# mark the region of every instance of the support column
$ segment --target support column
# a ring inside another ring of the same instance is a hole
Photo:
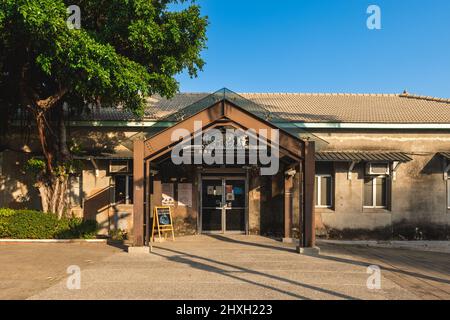
[[[302,195],[303,193],[303,202],[302,211],[303,211],[300,228],[303,234],[298,250],[300,253],[311,254],[319,254],[319,249],[315,245],[315,143],[312,141],[305,141],[305,156],[302,165],[303,187]]]
[[[292,200],[293,196],[294,176],[288,172],[285,173],[284,188],[284,235],[283,242],[292,242],[292,229],[293,209],[293,205]]]
[[[144,206],[145,212],[144,210],[145,218],[144,217],[145,225],[145,240],[144,244],[148,246],[150,245],[151,220],[151,212],[152,208],[151,201],[151,187],[152,179],[151,168],[151,164],[149,160],[145,161],[144,179],[145,191],[145,208]]]
[[[133,246],[139,247],[144,245],[144,141],[140,140],[134,140],[133,160],[134,158],[133,167],[133,185],[134,189],[133,200]]]

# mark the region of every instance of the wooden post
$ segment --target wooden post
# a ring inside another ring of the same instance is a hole
[[[146,160],[148,161],[145,161],[145,171],[144,175],[145,179],[144,178],[145,184],[145,238],[145,245],[150,245],[150,226],[152,205],[151,204],[151,184],[152,180],[151,169],[151,165],[150,160]]]
[[[298,202],[299,200],[298,207],[298,216],[299,222],[298,220],[299,226],[298,224],[299,230],[299,247],[304,247],[304,233],[305,235],[304,228],[304,174],[303,169],[304,165],[304,161],[302,161],[298,163],[296,167],[299,174],[299,182],[298,180],[299,186],[298,184],[299,193]]]
[[[284,187],[284,237],[287,241],[288,240],[293,237],[292,236],[292,225],[293,211],[292,196],[294,177],[293,175],[285,174]]]
[[[304,229],[304,240],[303,247],[307,248],[311,248],[315,247],[315,143],[312,141],[305,141],[305,155],[303,169],[303,184],[304,186],[303,191]]]
[[[133,185],[134,189],[133,202],[133,246],[144,246],[144,141],[140,140],[134,140],[133,160],[134,158],[133,167]]]

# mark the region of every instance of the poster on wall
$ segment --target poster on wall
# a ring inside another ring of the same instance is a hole
[[[162,205],[165,206],[173,206],[174,204],[174,184],[172,183],[163,183],[161,184],[162,190]]]
[[[192,184],[188,183],[179,183],[178,186],[178,206],[181,206],[192,207]]]

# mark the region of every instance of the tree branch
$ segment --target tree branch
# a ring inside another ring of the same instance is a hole
[[[36,105],[40,108],[45,111],[49,109],[54,106],[57,102],[59,102],[68,91],[68,89],[66,88],[61,88],[58,92],[52,95],[45,99],[43,99],[36,101]]]

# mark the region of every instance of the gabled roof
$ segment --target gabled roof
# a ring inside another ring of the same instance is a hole
[[[266,115],[266,111],[251,102],[246,101],[234,93],[226,89],[222,89],[204,100],[189,106],[174,114],[174,118],[177,122],[173,125],[159,132],[145,140],[145,145],[144,158],[153,160],[160,156],[169,153],[174,146],[181,144],[179,140],[173,136],[177,137],[181,134],[183,139],[195,140],[195,136],[202,135],[205,130],[216,127],[230,126],[236,129],[251,129],[260,140],[264,134],[267,142],[276,146],[282,155],[286,155],[298,160],[305,156],[305,147],[306,143],[298,136],[292,134],[278,127],[252,110]]]
[[[298,93],[242,93],[241,96],[263,107],[275,115],[288,121],[312,123],[403,123],[407,124],[424,123],[450,124],[450,100],[406,94],[320,94]],[[160,120],[208,96],[208,93],[181,93],[176,95],[171,99],[166,99],[156,95],[147,99],[148,106],[145,112],[144,120]],[[136,120],[135,116],[130,112],[122,110],[101,108],[88,115],[84,115],[83,120]]]

